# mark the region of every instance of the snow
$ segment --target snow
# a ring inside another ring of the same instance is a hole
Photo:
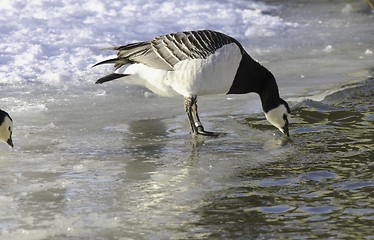
[[[297,27],[297,24],[285,22],[279,17],[261,13],[272,11],[273,7],[249,1],[242,1],[238,3],[227,1],[201,1],[197,0],[187,1],[164,1],[138,0],[130,1],[96,0],[84,0],[79,2],[72,0],[43,0],[21,1],[2,0],[0,7],[0,35],[2,40],[0,44],[0,85],[23,85],[29,83],[36,83],[52,85],[73,84],[92,81],[92,75],[95,70],[90,69],[93,64],[104,58],[103,54],[111,54],[98,51],[101,46],[120,45],[136,41],[149,40],[157,35],[171,32],[207,28],[221,31],[234,36],[256,37],[261,35],[272,36],[284,31],[288,28]]]

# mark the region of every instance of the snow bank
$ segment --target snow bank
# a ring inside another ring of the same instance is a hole
[[[111,45],[120,45],[135,41],[149,40],[156,35],[177,31],[200,29],[213,29],[227,33],[238,38],[254,38],[264,36],[272,36],[282,32],[289,27],[295,27],[295,24],[285,22],[274,14],[268,14],[277,11],[275,7],[249,1],[208,1],[193,0],[189,1],[135,0],[130,1],[110,0],[83,0],[78,2],[73,0],[2,0],[0,6],[0,35],[2,40],[0,44],[0,86],[23,86],[31,83],[51,85],[74,84],[93,82],[102,69],[91,69],[92,65],[112,53],[99,51],[100,47]]]

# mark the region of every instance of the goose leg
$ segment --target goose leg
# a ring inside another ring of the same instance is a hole
[[[197,134],[197,130],[195,126],[193,117],[192,112],[192,97],[185,97],[184,100],[184,105],[185,111],[186,113],[190,124],[191,132],[192,135],[196,135]]]
[[[218,136],[220,134],[212,132],[206,131],[205,132],[204,128],[201,123],[198,115],[197,106],[197,96],[192,96],[184,99],[184,103],[185,109],[186,112],[188,117],[191,129],[191,133],[194,135],[214,136]]]

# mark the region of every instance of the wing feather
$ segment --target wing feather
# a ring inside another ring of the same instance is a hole
[[[116,70],[127,63],[141,63],[153,68],[161,69],[171,71],[178,62],[189,59],[203,59],[214,53],[224,45],[232,43],[237,44],[241,50],[242,54],[244,54],[244,49],[238,41],[231,37],[219,32],[208,30],[202,30],[198,31],[181,32],[163,35],[155,38],[151,41],[134,43],[123,46],[108,48],[107,49],[118,51],[117,58],[106,60],[93,65],[96,66],[101,64],[114,63]]]

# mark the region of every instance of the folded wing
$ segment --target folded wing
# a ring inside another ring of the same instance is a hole
[[[108,49],[118,51],[117,58],[109,59],[98,63],[94,65],[113,63],[116,69],[117,69],[126,64],[133,63],[141,63],[153,68],[171,71],[174,70],[174,67],[178,62],[189,59],[204,59],[226,44],[234,43],[238,45],[243,53],[244,51],[241,45],[233,38],[221,33],[209,30],[197,31],[181,32],[163,35],[155,38],[153,40],[146,42],[140,42],[117,47],[109,48]]]

